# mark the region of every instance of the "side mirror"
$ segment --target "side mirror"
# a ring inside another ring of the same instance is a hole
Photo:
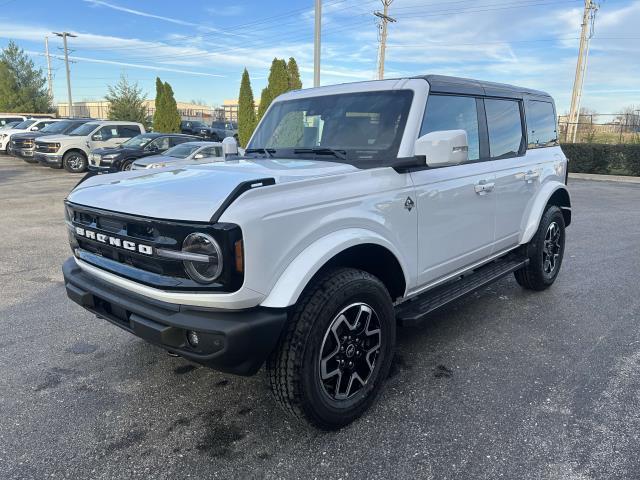
[[[466,130],[447,130],[431,132],[420,137],[415,141],[414,151],[416,156],[425,156],[427,166],[434,167],[457,165],[468,161],[468,142]]]
[[[194,157],[195,161],[196,160],[202,159],[206,157],[205,154],[201,153],[197,153]]]
[[[33,128],[32,126],[30,130],[33,131],[38,131],[39,129],[39,127],[35,126]]]
[[[102,141],[103,139],[102,135],[100,134],[95,134],[92,136],[92,140],[95,141]]]
[[[238,143],[234,137],[229,136],[225,138],[222,142],[223,155],[225,157],[238,154]]]

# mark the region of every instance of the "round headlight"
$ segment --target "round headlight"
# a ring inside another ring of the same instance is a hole
[[[184,239],[182,251],[195,254],[202,255],[201,259],[197,260],[191,260],[183,262],[187,274],[195,281],[199,283],[206,284],[214,282],[221,274],[223,265],[221,249],[215,239],[209,235],[197,232],[189,235]]]

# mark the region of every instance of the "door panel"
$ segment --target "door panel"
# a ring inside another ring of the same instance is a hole
[[[491,191],[490,186],[496,181],[492,166],[493,162],[479,162],[470,164],[411,172],[411,176],[416,189],[418,217],[418,285],[424,285],[488,257],[493,253],[496,204],[495,191]],[[486,191],[476,192],[477,186],[483,183],[489,187]]]

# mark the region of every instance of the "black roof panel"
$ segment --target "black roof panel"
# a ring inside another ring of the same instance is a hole
[[[474,95],[503,96],[520,98],[524,95],[532,95],[546,97],[551,97],[545,92],[506,84],[456,77],[440,75],[425,75],[414,77],[424,79],[430,84],[430,91],[444,93],[458,93]]]

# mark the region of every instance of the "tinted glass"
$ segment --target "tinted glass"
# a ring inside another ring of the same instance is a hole
[[[488,126],[490,153],[492,158],[506,158],[516,156],[519,154],[523,140],[519,101],[509,100],[485,99],[485,107]]]
[[[162,151],[166,150],[170,147],[169,142],[169,137],[160,137],[162,138],[158,138],[152,142],[150,146],[155,147],[159,150]]]
[[[96,129],[96,128],[100,125],[96,123],[86,123],[71,132],[69,135],[74,136],[84,136],[88,135]]]
[[[13,128],[18,129],[26,129],[28,128],[36,122],[36,120],[27,120],[18,124]]]
[[[471,161],[479,159],[479,142],[478,123],[476,99],[472,97],[468,97],[443,95],[429,95],[425,115],[419,136],[435,131],[456,130],[464,130],[467,132],[468,145],[468,159]]]
[[[220,147],[207,147],[198,152],[198,154],[202,154],[206,157],[221,157],[222,155],[222,148]]]
[[[54,122],[49,124],[41,129],[40,132],[45,133],[49,133],[51,134],[64,132],[66,128],[68,128],[71,122],[62,121],[58,122]]]
[[[117,135],[121,138],[129,138],[137,136],[141,133],[140,127],[136,125],[121,125],[117,127]]]
[[[395,91],[363,92],[321,96],[281,101],[273,104],[255,133],[248,148],[266,148],[279,150],[277,154],[286,158],[314,155],[308,151],[300,153],[299,149],[326,148],[344,151],[347,160],[356,163],[365,163],[377,160],[387,160],[396,157],[413,96],[411,90],[397,90]],[[330,155],[316,155],[317,160],[337,161],[337,157]]]
[[[118,138],[118,130],[116,126],[104,126],[96,133],[102,136],[102,141],[110,140],[110,139],[114,138]]]
[[[182,137],[171,137],[170,140],[170,146],[172,147],[186,142],[195,140],[194,138]]]
[[[166,157],[167,156],[178,158],[186,158],[201,147],[199,145],[187,144],[182,144],[169,149],[165,153]]]
[[[536,148],[557,145],[557,138],[556,121],[553,106],[550,102],[538,101],[528,101],[526,109],[526,116],[528,132],[528,148]]]
[[[128,140],[122,143],[123,148],[124,147],[137,148],[141,148],[147,145],[156,136],[152,134],[142,134],[131,138]]]

